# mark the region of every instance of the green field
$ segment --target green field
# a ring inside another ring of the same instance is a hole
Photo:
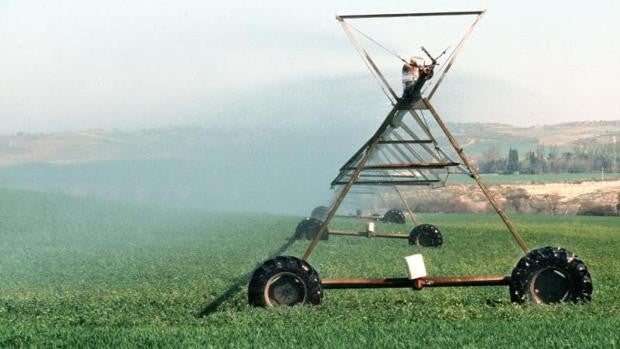
[[[587,264],[595,282],[592,303],[536,306],[510,304],[507,288],[501,287],[345,291],[328,289],[322,305],[271,309],[250,308],[246,304],[246,285],[240,278],[284,244],[301,217],[163,210],[110,202],[0,189],[0,347],[33,346],[125,347],[130,346],[169,347],[418,347],[617,347],[620,343],[620,246],[620,219],[611,217],[516,216],[514,220],[530,246],[559,245],[576,252]],[[325,277],[405,277],[404,256],[418,252],[423,253],[430,276],[470,274],[509,274],[521,254],[495,215],[424,215],[424,220],[438,224],[444,233],[444,246],[436,250],[406,245],[406,241],[336,237],[320,244],[309,262]],[[305,241],[294,242],[284,254],[300,255],[309,244]],[[359,222],[343,219],[336,225],[360,228]],[[401,227],[381,225],[384,230],[396,230]],[[211,304],[207,315],[199,316]]]

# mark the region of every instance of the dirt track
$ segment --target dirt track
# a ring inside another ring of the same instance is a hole
[[[558,195],[562,197],[561,202],[567,202],[583,196],[597,196],[601,195],[606,196],[616,196],[620,191],[620,180],[616,180],[614,181],[590,181],[578,182],[556,183],[538,184],[516,185],[514,186],[525,189],[530,195]],[[612,198],[617,200],[617,197]]]
[[[558,214],[597,214],[592,211],[615,215],[620,193],[620,180],[612,181],[583,181],[536,184],[511,184],[493,185],[489,187],[498,202],[505,210],[523,213]],[[410,191],[405,194],[408,202],[414,211],[423,212],[491,212],[492,208],[476,184],[461,184],[435,189],[422,189]],[[395,198],[392,205],[397,205]]]

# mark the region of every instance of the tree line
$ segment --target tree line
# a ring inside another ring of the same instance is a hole
[[[581,144],[574,146],[568,151],[560,151],[559,147],[554,145],[550,146],[539,145],[534,149],[521,154],[515,149],[510,148],[507,154],[503,155],[496,146],[489,147],[482,155],[478,162],[479,172],[486,173],[513,174],[515,173],[530,174],[553,173],[578,173],[600,171],[617,173],[618,153],[616,143],[610,144]]]

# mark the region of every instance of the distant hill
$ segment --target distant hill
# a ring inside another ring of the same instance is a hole
[[[342,163],[369,135],[371,130],[356,124],[335,124],[332,119],[330,127],[324,128],[311,123],[298,128],[286,127],[272,129],[256,127],[243,129],[167,128],[135,131],[97,130],[51,134],[21,134],[0,137],[0,187],[64,193],[80,196],[132,201],[160,206],[217,210],[273,212],[303,214],[318,205],[328,202],[333,194],[327,188]],[[568,147],[581,142],[608,141],[612,135],[620,135],[620,121],[558,124],[523,128],[502,124],[452,123],[450,128],[472,156],[477,157],[491,145],[506,150],[510,147],[526,150],[533,149],[537,143],[556,144]]]
[[[349,157],[372,133],[391,107],[374,80],[364,75],[317,77],[300,81],[296,80],[276,85],[259,88],[239,86],[235,95],[219,100],[214,104],[206,103],[188,116],[179,105],[178,117],[192,127],[150,127],[140,130],[85,130],[47,134],[22,133],[0,136],[0,166],[38,162],[65,164],[111,160],[146,159],[176,159],[203,160],[221,156],[234,158],[246,154],[252,156],[262,148],[267,148],[276,155],[287,154],[287,148],[301,150],[301,157],[317,153],[326,159],[325,167],[332,166],[331,159],[338,163]],[[536,144],[554,145],[569,148],[576,144],[596,142],[609,143],[614,135],[620,136],[620,121],[580,122],[524,127],[540,120],[563,120],[555,114],[560,112],[540,96],[533,95],[526,87],[481,77],[455,74],[448,76],[433,100],[435,105],[462,144],[475,156],[494,146],[506,153],[510,147],[524,151],[534,148]],[[400,76],[386,76],[398,86]],[[600,113],[601,119],[620,118],[616,116]],[[590,119],[591,115],[584,115],[584,119]]]
[[[504,124],[464,123],[451,124],[452,130],[472,156],[480,155],[491,146],[495,146],[506,153],[509,148],[514,148],[522,152],[535,149],[536,145],[555,146],[562,150],[570,150],[574,147],[581,144],[610,144],[614,136],[620,141],[620,120],[614,121],[590,121],[520,127]]]
[[[48,134],[21,134],[0,136],[0,166],[39,162],[65,164],[113,160],[146,159],[167,159],[204,160],[214,155],[230,156],[239,155],[250,149],[265,147],[296,148],[296,143],[308,145],[308,141],[325,140],[311,145],[328,152],[345,145],[353,149],[369,136],[373,130],[342,124],[327,128],[320,125],[311,124],[298,128],[240,128],[232,129],[189,127],[166,128],[132,131],[108,130],[94,130]],[[591,143],[610,144],[614,136],[620,140],[620,121],[589,121],[527,127],[520,127],[496,123],[449,123],[450,129],[460,142],[474,156],[480,154],[493,145],[502,149],[510,147],[524,150],[535,149],[537,144],[552,145],[569,148],[579,144]],[[347,153],[343,152],[342,160]]]

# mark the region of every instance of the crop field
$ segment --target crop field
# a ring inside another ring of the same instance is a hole
[[[125,347],[130,346],[169,347],[418,347],[591,347],[610,348],[620,346],[620,218],[609,217],[514,216],[515,223],[531,248],[549,245],[566,247],[579,255],[588,265],[594,284],[593,301],[587,304],[517,305],[510,303],[507,288],[497,287],[373,290],[327,290],[322,305],[264,309],[248,307],[244,276],[273,253],[300,256],[309,242],[288,240],[301,217],[166,210],[91,199],[0,189],[0,347],[33,346]],[[405,240],[335,237],[320,243],[309,261],[323,277],[406,277],[404,256],[422,252],[430,276],[489,274],[508,275],[522,254],[495,215],[423,215],[422,220],[439,225],[445,237],[442,248],[410,247]],[[341,218],[333,226],[361,229],[363,222]],[[381,231],[410,230],[404,226],[381,224]]]

